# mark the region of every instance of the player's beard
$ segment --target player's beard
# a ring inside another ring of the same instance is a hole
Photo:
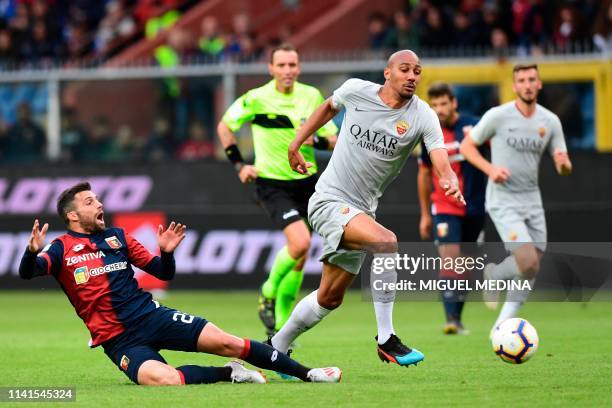
[[[97,223],[96,216],[88,217],[84,217],[79,214],[79,223],[82,229],[88,233],[92,234],[106,230],[105,229],[105,225],[100,225]]]
[[[536,103],[537,98],[537,94],[535,92],[531,97],[527,96],[524,96],[519,94],[519,99],[520,97],[521,101],[528,105],[532,105],[532,104]]]

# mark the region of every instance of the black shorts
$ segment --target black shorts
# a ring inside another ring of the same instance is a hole
[[[307,221],[307,213],[308,201],[314,192],[318,176],[314,175],[305,179],[297,180],[287,180],[289,181],[261,178],[256,178],[256,197],[259,204],[278,227],[282,229],[292,223],[303,219]]]
[[[207,320],[199,317],[183,313],[177,310],[161,306],[144,317],[141,321],[126,329],[126,331],[102,344],[106,354],[128,378],[138,385],[138,371],[143,362],[150,360],[159,361],[166,364],[165,359],[159,354],[159,350],[163,349],[190,352],[196,352],[199,335],[206,324]]]

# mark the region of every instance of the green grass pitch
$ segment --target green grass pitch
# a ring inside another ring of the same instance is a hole
[[[75,386],[77,391],[77,403],[53,404],[53,406],[145,406],[149,407],[230,406],[292,407],[347,406],[552,406],[612,406],[612,308],[610,303],[528,303],[521,312],[539,331],[540,348],[532,360],[521,366],[504,364],[493,354],[488,339],[488,332],[496,314],[479,303],[466,304],[464,321],[471,332],[470,336],[453,337],[441,335],[442,309],[440,304],[428,302],[397,303],[394,313],[395,328],[406,343],[423,351],[427,359],[417,367],[404,368],[380,363],[375,351],[375,320],[372,306],[354,293],[348,295],[343,306],[329,316],[318,326],[301,337],[294,356],[306,365],[319,366],[337,365],[344,370],[341,384],[311,384],[283,381],[273,373],[266,373],[271,383],[264,385],[238,384],[222,384],[156,388],[135,386],[113,365],[100,348],[91,350],[87,347],[88,333],[62,292],[44,291],[40,292],[0,292],[0,386]],[[227,331],[240,336],[262,339],[263,331],[256,315],[256,294],[252,292],[186,292],[174,291],[163,301],[165,305],[205,317]],[[228,360],[210,355],[162,351],[170,364],[222,365]],[[0,402],[0,408],[11,404]],[[32,405],[19,403],[19,407]]]

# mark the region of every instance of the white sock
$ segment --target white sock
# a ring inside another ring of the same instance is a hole
[[[317,301],[317,291],[314,291],[301,300],[295,307],[288,320],[278,332],[271,339],[273,347],[282,352],[286,353],[291,343],[300,335],[313,327],[317,324],[327,315],[332,311],[321,307]]]
[[[520,276],[520,271],[514,255],[510,255],[500,263],[494,266],[491,270],[490,279],[499,280],[506,280],[513,279]]]
[[[391,335],[395,333],[393,326],[393,320],[392,318],[394,302],[389,302],[385,303],[381,302],[373,302],[375,311],[377,324],[378,334],[378,343],[383,344],[389,339]]]
[[[500,324],[504,321],[510,318],[517,317],[519,311],[522,306],[526,301],[529,294],[528,289],[523,291],[511,291],[506,294],[506,299],[512,299],[510,300],[506,300],[494,325],[493,330]],[[535,279],[529,280],[531,288],[536,280]],[[521,279],[515,279],[516,280],[523,280]]]

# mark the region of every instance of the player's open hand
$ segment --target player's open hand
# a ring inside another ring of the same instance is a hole
[[[28,250],[34,253],[38,252],[43,248],[46,236],[47,231],[49,226],[47,222],[44,224],[40,230],[39,227],[39,221],[40,220],[36,219],[33,226],[31,235],[28,244]]]
[[[305,162],[303,155],[299,151],[299,146],[296,146],[293,142],[289,147],[288,153],[288,157],[291,168],[295,171],[301,174],[308,174],[308,169],[314,165],[309,162]]]
[[[459,187],[458,181],[456,177],[451,177],[447,178],[441,178],[439,182],[440,186],[445,192],[445,196],[451,196],[458,202],[465,206],[466,204],[465,200]]]
[[[507,181],[510,176],[510,171],[507,169],[503,167],[492,166],[492,167],[488,175],[491,180],[496,183],[502,183],[506,181]]]
[[[420,238],[423,240],[427,240],[430,239],[431,235],[432,227],[433,223],[432,216],[429,214],[422,214],[420,218],[419,229]]]
[[[243,165],[238,174],[240,181],[244,184],[252,182],[258,177],[258,172],[256,168],[254,166],[250,165]]]
[[[157,237],[158,243],[161,251],[169,253],[174,251],[176,248],[185,237],[186,224],[185,226],[180,223],[175,223],[173,220],[165,231],[164,228],[161,224],[158,226]]]

